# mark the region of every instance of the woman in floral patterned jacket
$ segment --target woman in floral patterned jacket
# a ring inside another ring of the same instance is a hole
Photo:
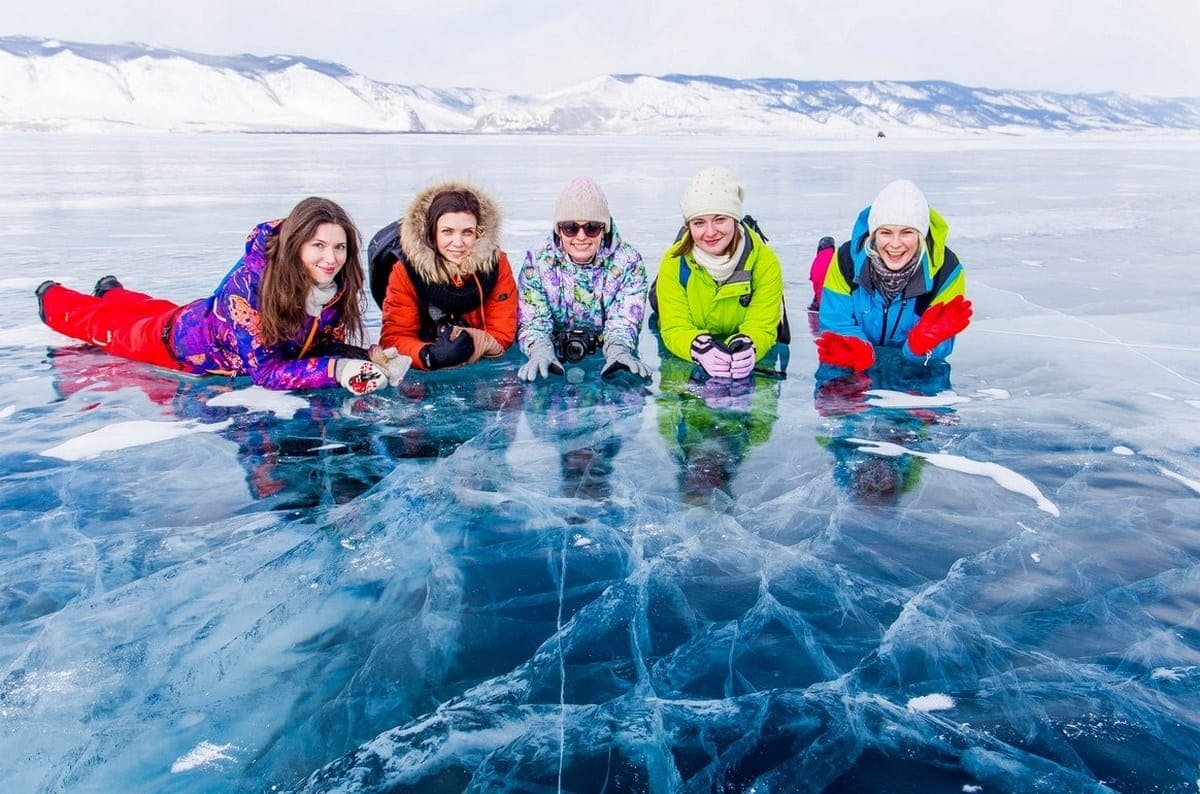
[[[648,377],[649,371],[636,355],[647,290],[646,268],[639,253],[621,239],[612,221],[606,198],[596,181],[585,177],[570,180],[556,201],[554,230],[540,247],[527,253],[519,275],[519,345],[529,360],[517,371],[524,381],[548,376],[550,372],[563,375],[562,359],[575,362],[599,350],[604,355],[603,377],[625,369],[640,377]]]
[[[124,288],[115,275],[102,277],[89,295],[48,280],[36,289],[42,320],[56,331],[99,347],[114,355],[190,374],[233,376],[248,375],[256,385],[278,390],[327,388],[340,385],[359,395],[401,379],[408,361],[373,345],[370,351],[346,343],[363,338],[362,306],[364,290],[357,228],[343,209],[328,199],[310,197],[300,202],[285,219],[260,223],[248,236],[244,255],[218,285],[213,295],[181,306]]]

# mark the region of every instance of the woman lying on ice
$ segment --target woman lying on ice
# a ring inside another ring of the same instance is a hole
[[[577,362],[599,350],[604,358],[602,378],[624,369],[640,377],[649,377],[649,370],[636,356],[641,323],[644,318],[647,286],[646,268],[639,253],[621,238],[613,222],[606,197],[598,184],[588,177],[578,177],[565,184],[556,202],[553,231],[538,248],[528,251],[519,275],[519,343],[529,360],[517,371],[520,379],[532,381],[552,373],[563,374],[563,362]]]
[[[448,182],[431,186],[417,195],[401,221],[389,224],[375,234],[368,247],[372,295],[382,308],[381,343],[411,358],[418,369],[433,370],[473,363],[484,357],[501,357],[516,338],[518,306],[516,283],[506,254],[499,248],[500,216],[498,207],[484,192],[464,184]]]
[[[209,297],[181,305],[124,288],[114,275],[99,279],[92,293],[86,295],[49,280],[36,289],[41,319],[54,330],[125,358],[191,374],[233,376],[248,375],[256,385],[278,390],[326,388],[341,385],[357,395],[370,392],[391,381],[398,384],[409,362],[374,345],[370,351],[346,343],[364,337],[362,317],[363,282],[357,228],[343,209],[328,199],[309,197],[300,202],[285,219],[261,223],[248,235],[244,254]]]
[[[679,358],[696,362],[710,377],[740,379],[750,376],[758,360],[766,357],[780,339],[783,310],[783,282],[780,261],[761,236],[742,215],[743,190],[733,174],[721,168],[706,168],[695,175],[680,202],[685,225],[682,235],[663,255],[655,288],[661,338],[667,349]]]
[[[952,352],[955,336],[967,327],[972,313],[971,302],[965,299],[965,276],[956,255],[946,246],[947,222],[932,208],[916,185],[904,179],[889,183],[859,215],[850,239],[839,248],[836,261],[828,268],[819,305],[818,355],[821,363],[864,371],[873,365],[877,346],[898,347],[909,361],[943,359]]]

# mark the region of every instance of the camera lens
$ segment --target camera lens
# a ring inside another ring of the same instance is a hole
[[[587,354],[587,349],[583,342],[577,339],[569,339],[564,344],[564,358],[570,362],[578,362],[583,360]]]

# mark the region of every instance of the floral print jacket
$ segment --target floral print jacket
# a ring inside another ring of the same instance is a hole
[[[527,354],[532,343],[539,340],[549,342],[553,333],[569,329],[590,330],[603,334],[605,342],[619,341],[635,351],[645,311],[647,284],[646,268],[639,253],[621,239],[614,225],[601,245],[594,262],[582,265],[574,263],[551,234],[540,247],[527,253],[519,275],[519,342],[521,350]]]

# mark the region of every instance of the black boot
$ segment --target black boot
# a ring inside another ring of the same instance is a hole
[[[92,294],[96,297],[102,297],[110,290],[123,287],[122,283],[118,280],[116,276],[111,274],[101,277],[95,284]]]
[[[820,239],[817,246],[817,251],[834,248],[836,247],[836,242],[834,238],[830,236],[825,236]]]
[[[35,295],[38,302],[38,310],[40,318],[45,324],[46,320],[43,303],[45,295],[51,287],[58,285],[58,282],[51,280],[45,280],[35,290]]]

